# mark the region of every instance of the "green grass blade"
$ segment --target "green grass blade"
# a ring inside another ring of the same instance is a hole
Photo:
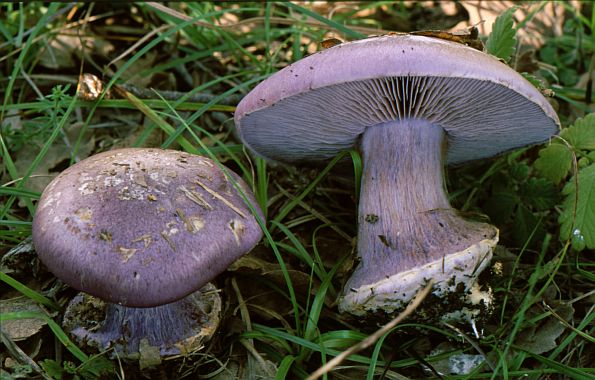
[[[39,293],[29,288],[17,280],[6,274],[0,271],[0,281],[1,281],[12,287],[19,292],[24,295],[40,304],[41,304],[53,310],[60,310],[60,307],[56,303]]]
[[[291,9],[296,11],[302,14],[321,22],[329,27],[338,31],[343,34],[347,37],[354,39],[359,39],[366,38],[367,35],[353,30],[348,27],[330,19],[324,17],[317,13],[293,3],[287,2],[283,4]]]
[[[35,199],[39,199],[41,195],[39,192],[25,189],[19,189],[11,187],[4,186],[0,186],[0,195],[12,195],[18,197],[25,197]]]
[[[569,379],[584,380],[593,380],[595,372],[595,368],[585,368],[586,372],[578,368],[570,367],[549,359],[540,355],[537,355],[527,352],[528,356],[529,356],[546,365],[550,368],[555,370],[565,378]]]
[[[341,152],[330,161],[326,166],[308,186],[303,190],[301,194],[296,197],[292,200],[280,210],[277,215],[273,220],[274,222],[279,223],[298,205],[301,200],[311,192],[314,188],[328,173],[340,160],[344,158],[347,152]],[[275,224],[273,224],[270,231],[274,231]]]
[[[32,47],[36,37],[41,30],[47,26],[47,21],[57,10],[61,3],[50,3],[50,4],[47,10],[35,25],[20,53],[17,60],[14,64],[13,69],[9,77],[8,83],[3,91],[4,100],[2,108],[0,111],[0,120],[3,120],[6,107],[12,97],[12,93],[15,82],[20,77],[19,73],[23,66],[25,59],[28,55],[29,51]],[[19,18],[21,23],[21,28],[17,38],[16,45],[20,47],[20,36],[22,36],[22,24],[25,18],[23,10],[23,4],[20,4],[20,11],[21,13]]]
[[[282,380],[286,379],[288,373],[296,359],[296,357],[292,355],[286,355],[279,364],[278,369],[277,367],[278,372],[275,376],[275,380]]]
[[[55,321],[45,314],[37,312],[10,312],[0,314],[0,325],[3,321],[23,319],[43,319],[48,325],[56,337],[76,358],[82,362],[88,361],[89,357],[74,344],[68,337],[59,325]]]
[[[355,179],[355,199],[359,199],[361,183],[361,179],[363,171],[363,164],[361,156],[357,150],[350,150],[349,153],[353,164]]]

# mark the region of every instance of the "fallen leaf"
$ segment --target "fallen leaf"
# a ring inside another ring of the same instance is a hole
[[[559,319],[551,315],[526,328],[520,332],[515,342],[518,347],[534,354],[539,355],[549,351],[557,347],[556,339],[563,333],[566,327]],[[561,318],[565,320],[570,320],[574,311],[571,305],[560,303],[555,309],[556,314]],[[532,314],[538,314],[534,310]]]
[[[12,340],[17,341],[25,340],[37,334],[46,324],[45,320],[38,318],[28,318],[24,319],[6,320],[2,322],[2,329]],[[0,301],[0,314],[6,313],[31,312],[35,312],[44,313],[37,303],[29,298],[25,297],[18,297]]]

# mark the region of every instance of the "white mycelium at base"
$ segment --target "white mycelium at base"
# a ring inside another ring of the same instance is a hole
[[[347,290],[340,301],[339,308],[340,312],[348,312],[354,315],[359,316],[378,311],[391,313],[405,306],[431,278],[434,282],[432,294],[441,297],[453,292],[462,283],[466,292],[470,291],[476,282],[478,276],[490,263],[493,250],[498,240],[497,235],[495,239],[486,239],[460,252],[449,255],[442,260],[437,260],[420,267],[396,274],[370,285],[363,286],[359,288]],[[473,304],[473,300],[469,299],[469,303]]]

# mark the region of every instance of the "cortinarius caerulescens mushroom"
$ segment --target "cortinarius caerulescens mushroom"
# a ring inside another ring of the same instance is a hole
[[[224,173],[216,163],[207,158],[173,150],[132,148],[104,152],[85,159],[64,171],[47,186],[39,202],[33,224],[33,240],[41,261],[59,278],[74,288],[109,302],[104,308],[94,307],[79,296],[71,303],[64,322],[73,335],[102,349],[114,346],[123,354],[135,354],[143,344],[160,349],[162,356],[193,350],[200,342],[201,324],[213,309],[220,308],[220,300],[212,284],[199,290],[241,256],[251,250],[261,238],[262,232],[247,202],[262,216],[248,186],[233,172]],[[104,315],[98,326],[79,326],[75,310],[86,309],[100,310]],[[215,326],[211,324],[209,328],[213,333]]]
[[[558,131],[559,121],[553,109],[539,91],[515,71],[493,57],[464,45],[430,37],[406,35],[387,35],[341,44],[314,54],[290,65],[261,83],[242,100],[235,113],[236,127],[245,145],[265,158],[294,163],[329,159],[341,151],[357,147],[361,152],[364,165],[359,204],[357,251],[360,261],[344,290],[338,309],[358,315],[376,311],[392,312],[404,305],[428,279],[435,280],[434,295],[444,295],[462,284],[468,292],[479,274],[488,264],[498,239],[498,229],[488,224],[464,220],[450,205],[444,185],[444,164],[457,164],[493,156],[521,146],[543,142]]]

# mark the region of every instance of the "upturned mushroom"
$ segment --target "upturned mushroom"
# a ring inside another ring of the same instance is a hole
[[[77,338],[102,350],[114,346],[121,356],[135,357],[140,351],[157,350],[164,356],[188,352],[196,348],[214,332],[218,321],[221,303],[217,290],[209,282],[258,243],[263,234],[256,219],[262,216],[248,186],[231,170],[222,171],[216,163],[207,158],[173,150],[131,148],[104,152],[85,159],[64,171],[46,187],[39,202],[33,223],[33,240],[40,259],[57,277],[72,287],[95,297],[80,294],[71,302],[65,314],[65,327]]]
[[[516,148],[545,141],[559,130],[559,121],[554,111],[542,94],[518,73],[492,56],[458,43],[429,37],[408,35],[386,35],[341,44],[311,55],[286,67],[256,86],[237,107],[235,121],[239,135],[246,146],[265,158],[292,163],[327,160],[341,151],[356,148],[360,150],[364,164],[359,203],[357,252],[359,264],[345,286],[339,305],[341,311],[359,315],[378,311],[390,313],[402,307],[428,279],[435,280],[434,295],[441,297],[457,289],[469,292],[481,272],[489,264],[499,231],[491,225],[463,219],[450,204],[445,189],[444,166],[487,158]]]

